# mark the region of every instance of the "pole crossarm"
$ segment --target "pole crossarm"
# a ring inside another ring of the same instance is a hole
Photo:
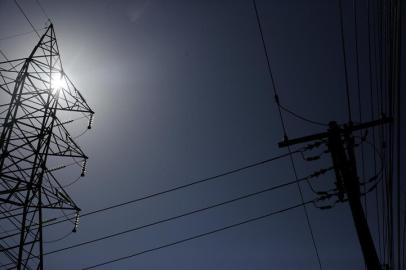
[[[383,118],[369,122],[355,125],[352,123],[340,126],[335,122],[330,122],[328,131],[289,140],[288,138],[279,143],[279,147],[286,147],[298,144],[306,143],[317,140],[324,140],[328,147],[336,177],[336,188],[339,201],[343,202],[348,201],[350,208],[367,269],[370,270],[381,270],[382,268],[365,215],[361,202],[360,182],[357,173],[357,168],[354,147],[355,146],[353,132],[393,122],[391,117],[383,117]]]
[[[278,146],[281,148],[298,144],[300,144],[312,141],[328,138],[329,134],[329,132],[321,132],[323,133],[319,133],[302,137],[293,139],[288,139],[278,143]],[[352,125],[352,124],[349,125],[345,128],[350,132],[352,132],[369,128],[379,125],[390,123],[394,120],[390,117],[383,117],[383,118],[369,122],[356,125]]]

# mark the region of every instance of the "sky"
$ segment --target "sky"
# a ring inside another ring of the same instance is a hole
[[[65,71],[96,113],[93,128],[77,140],[89,157],[86,177],[66,190],[85,213],[197,180],[286,153],[276,145],[283,139],[283,132],[267,67],[252,1],[248,0],[197,1],[164,0],[109,1],[83,0],[62,1],[40,0],[41,4],[53,22]],[[302,116],[324,123],[334,120],[342,124],[348,121],[338,4],[333,1],[309,0],[270,1],[258,0],[257,4],[280,103]],[[104,266],[99,269],[298,269],[319,269],[303,208],[298,208],[287,212],[209,236]],[[213,181],[108,211],[81,218],[78,232],[60,241],[45,244],[45,250],[50,251],[149,223],[296,179],[288,157]],[[300,203],[300,195],[296,184],[201,213],[88,245],[45,256],[45,269],[78,269],[142,251]],[[330,210],[320,210],[309,204],[307,208],[323,269],[362,269],[364,264],[348,205],[340,203]],[[12,0],[0,0],[0,49],[11,59],[28,56],[38,39],[33,33],[3,40],[1,38],[32,30]],[[352,18],[352,1],[343,1],[344,23],[353,114],[358,114],[355,78],[355,60]],[[308,123],[283,113],[289,139],[324,131],[326,127]],[[294,158],[299,178],[307,175],[332,165],[326,153],[319,162],[306,162],[297,154]],[[46,18],[34,0],[19,0],[20,5],[37,28],[45,27]],[[367,81],[365,31],[360,31],[361,85],[363,96],[370,90]],[[72,224],[61,224],[45,230],[45,241],[61,238],[72,230]],[[330,172],[313,183],[321,189],[334,187],[335,173]],[[366,1],[358,1],[360,12],[360,29],[365,29]],[[306,201],[316,197],[304,183],[301,187]],[[368,158],[365,175],[370,178],[374,174]],[[377,229],[372,212],[370,216],[371,229],[375,235]],[[75,177],[67,175],[61,182],[68,183]],[[367,97],[360,100],[365,107],[371,102]],[[84,127],[77,127],[77,134],[81,133]]]

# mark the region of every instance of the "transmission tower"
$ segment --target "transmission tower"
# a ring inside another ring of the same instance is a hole
[[[1,102],[0,107],[0,119],[2,124],[0,143],[0,266],[10,269],[43,269],[43,227],[51,225],[55,217],[63,213],[77,222],[79,209],[57,178],[66,177],[66,173],[58,173],[70,165],[79,165],[78,175],[84,176],[87,157],[71,136],[77,127],[72,125],[75,119],[85,119],[90,130],[93,116],[93,112],[83,97],[64,72],[53,25],[51,23],[32,51],[28,58],[17,59],[0,62],[0,98]]]

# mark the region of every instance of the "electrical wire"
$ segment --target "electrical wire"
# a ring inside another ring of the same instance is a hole
[[[351,100],[349,90],[349,83],[347,65],[346,53],[345,44],[344,28],[343,15],[342,0],[338,0],[339,8],[340,27],[341,33],[341,38],[342,52],[344,69],[345,85],[345,89],[347,98],[348,116],[350,122],[352,122],[351,104]]]
[[[274,78],[271,66],[267,48],[262,29],[261,21],[259,15],[258,9],[256,4],[256,0],[252,0],[255,13],[257,24],[261,39],[262,43],[263,49],[266,59],[268,74],[270,78],[272,85],[275,100],[277,104],[279,116],[284,134],[284,138],[286,141],[288,137],[285,124],[283,118],[275,81]],[[306,219],[309,232],[311,236],[312,242],[316,255],[317,260],[320,270],[323,270],[319,253],[316,241],[314,235],[311,223],[310,222],[310,218],[305,204],[303,204],[303,209]],[[290,146],[288,146],[288,152],[290,159],[291,165],[296,179],[298,179],[298,176],[293,158],[292,152]],[[302,190],[299,181],[297,185],[301,201],[304,203],[304,198]]]
[[[403,248],[402,250],[401,233],[401,191],[401,155],[400,151],[401,147],[401,84],[400,79],[401,77],[400,64],[398,61],[398,67],[395,71],[395,75],[397,80],[395,83],[396,91],[397,106],[396,137],[396,149],[397,147],[396,156],[397,162],[396,166],[397,188],[397,229],[398,241],[397,245],[398,263],[398,269],[404,268],[404,257],[402,258],[401,251],[404,256],[404,247],[405,241],[403,237]],[[396,14],[397,15],[396,22],[397,30],[395,27],[395,32],[398,38],[397,47],[394,48],[395,53],[397,53],[397,59],[399,59],[401,55],[402,35],[402,20],[401,15],[402,5],[402,1],[396,1],[397,5]]]
[[[370,100],[370,118],[372,121],[375,117],[374,95],[373,97],[374,88],[378,90],[378,67],[376,38],[377,35],[375,30],[375,20],[373,10],[373,6],[370,0],[367,1],[368,41],[368,48],[369,84],[370,92],[369,90]],[[383,261],[383,248],[382,246],[383,240],[381,224],[378,189],[375,189],[375,204],[374,208],[376,212],[376,223],[379,253],[381,262]],[[374,173],[377,174],[377,156],[376,151],[373,151],[373,161]],[[372,139],[375,145],[376,140],[376,136],[375,127],[372,127]]]
[[[356,79],[357,83],[358,103],[358,113],[359,111],[358,118],[360,123],[364,122],[363,121],[363,119],[362,110],[363,108],[361,100],[361,96],[360,75],[360,68],[358,38],[359,40],[358,31],[358,21],[357,14],[358,16],[357,1],[353,0],[354,24],[354,38],[355,42],[356,64]],[[363,145],[361,145],[361,177],[365,179],[365,156],[364,149]],[[367,196],[364,196],[364,202],[363,200],[364,205],[365,217],[368,223],[368,203]],[[364,192],[366,191],[366,187],[364,187]],[[362,134],[362,131],[360,131],[360,134]]]
[[[36,32],[37,31],[41,31],[46,29],[46,27],[42,28],[38,28],[34,30],[29,31],[21,33],[8,36],[2,37],[0,37],[0,41],[6,40],[19,37],[22,36],[31,34]]]
[[[153,252],[162,249],[177,245],[194,240],[208,236],[213,234],[231,229],[237,227],[257,221],[273,216],[278,214],[292,210],[302,206],[313,202],[314,201],[309,201],[304,203],[300,203],[281,210],[273,211],[263,215],[252,218],[246,219],[246,220],[223,227],[203,233],[172,242],[139,252],[107,261],[83,268],[82,270],[92,269],[124,260],[139,256],[144,254]]]
[[[377,92],[377,97],[379,102],[381,114],[385,113],[392,117],[394,116],[395,108],[394,98],[396,94],[395,85],[396,77],[393,76],[397,66],[398,57],[393,47],[396,46],[397,40],[395,27],[393,23],[389,18],[396,19],[393,13],[395,12],[392,2],[381,1],[378,8],[379,40],[379,56],[380,66],[379,80],[380,86]],[[382,184],[381,194],[382,198],[383,225],[384,249],[384,263],[393,268],[395,264],[394,255],[395,246],[394,233],[394,202],[393,195],[395,186],[394,183],[394,160],[395,150],[394,152],[395,142],[394,125],[390,125],[388,129],[381,127],[380,132],[380,140],[387,142],[388,147],[382,148],[382,151],[387,157],[386,181]]]
[[[298,180],[294,180],[286,183],[273,186],[251,193],[218,203],[210,205],[205,207],[190,211],[178,215],[163,219],[144,225],[133,228],[116,233],[108,235],[91,240],[69,246],[59,249],[48,252],[43,255],[48,255],[56,253],[78,247],[86,245],[111,238],[119,236],[125,234],[143,229],[160,224],[175,220],[195,214],[226,205],[249,198],[275,190],[292,185],[300,181],[308,180],[311,176],[307,177],[303,177]]]
[[[312,124],[325,127],[328,127],[328,124],[313,120],[310,119],[302,116],[292,111],[281,104],[278,105],[286,112],[292,115],[297,118]]]
[[[58,242],[67,238],[74,233],[72,232],[74,231],[70,231],[61,237],[55,239],[49,240],[43,240],[43,243],[49,244]]]
[[[98,213],[104,212],[110,210],[127,205],[143,201],[152,198],[156,197],[176,191],[184,189],[189,187],[207,182],[233,174],[248,169],[268,163],[277,160],[287,157],[291,154],[286,153],[281,155],[270,158],[257,162],[218,174],[213,176],[193,181],[189,183],[177,186],[158,192],[147,195],[134,199],[102,208],[91,211],[80,215],[82,218],[88,216]],[[65,216],[61,216],[54,219],[55,221],[47,223],[42,227],[46,227],[62,223],[72,219],[71,218],[67,219]],[[299,153],[301,151],[295,151],[295,153]],[[12,232],[11,230],[7,232]]]
[[[89,130],[87,127],[86,129],[83,130],[85,131],[83,131],[79,134],[73,137],[74,141],[75,140],[81,137],[86,134]]]
[[[278,156],[274,157],[242,167],[224,172],[216,175],[198,180],[185,184],[174,187],[158,192],[135,199],[130,200],[122,203],[117,204],[107,207],[92,211],[81,215],[83,217],[97,213],[102,212],[133,203],[142,201],[148,199],[166,194],[172,192],[190,187],[199,184],[214,180],[225,176],[229,175],[251,168],[271,162],[289,156],[289,154],[283,154]],[[300,151],[296,151],[297,154]]]
[[[399,254],[399,256],[402,256],[402,268],[400,269],[406,269],[405,266],[406,266],[405,261],[406,263],[405,259],[406,245],[405,246],[406,238],[406,199],[405,201],[403,223],[403,228],[401,240],[403,244],[402,251],[402,255]]]
[[[83,176],[79,176],[71,182],[67,184],[62,186],[62,188],[66,188],[71,186],[79,181],[82,177]]]
[[[38,32],[32,23],[29,19],[24,11],[17,1],[18,0],[14,0],[15,3],[20,11],[26,19],[32,28],[35,33],[36,33],[39,38],[41,38],[40,34]]]
[[[39,0],[35,0],[35,1],[39,7],[46,18],[50,21],[51,21],[51,20],[47,13],[43,7]]]

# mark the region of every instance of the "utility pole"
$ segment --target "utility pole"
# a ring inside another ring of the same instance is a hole
[[[82,165],[81,172],[83,176],[85,169],[84,165],[87,157],[70,135],[69,126],[72,122],[70,114],[76,113],[89,119],[89,129],[93,113],[83,97],[64,73],[53,25],[51,23],[32,51],[28,58],[24,58],[0,62],[0,90],[3,104],[3,98],[9,98],[9,103],[1,106],[0,118],[3,122],[0,135],[0,226],[0,264],[7,269],[43,269],[43,230],[45,222],[49,222],[56,219],[51,215],[60,215],[60,211],[50,211],[57,209],[76,216],[70,217],[77,220],[77,215],[80,210],[57,179],[58,171],[67,167],[67,161]]]
[[[359,241],[367,268],[369,270],[380,270],[382,269],[369,228],[361,203],[361,196],[359,179],[357,173],[356,159],[354,149],[354,139],[352,132],[392,122],[390,118],[384,118],[382,119],[357,125],[350,123],[341,127],[334,121],[329,123],[329,128],[327,132],[321,133],[290,140],[285,140],[279,143],[279,147],[285,147],[322,139],[327,139],[327,145],[330,152],[335,172],[339,200],[344,201],[345,194],[348,200]]]

